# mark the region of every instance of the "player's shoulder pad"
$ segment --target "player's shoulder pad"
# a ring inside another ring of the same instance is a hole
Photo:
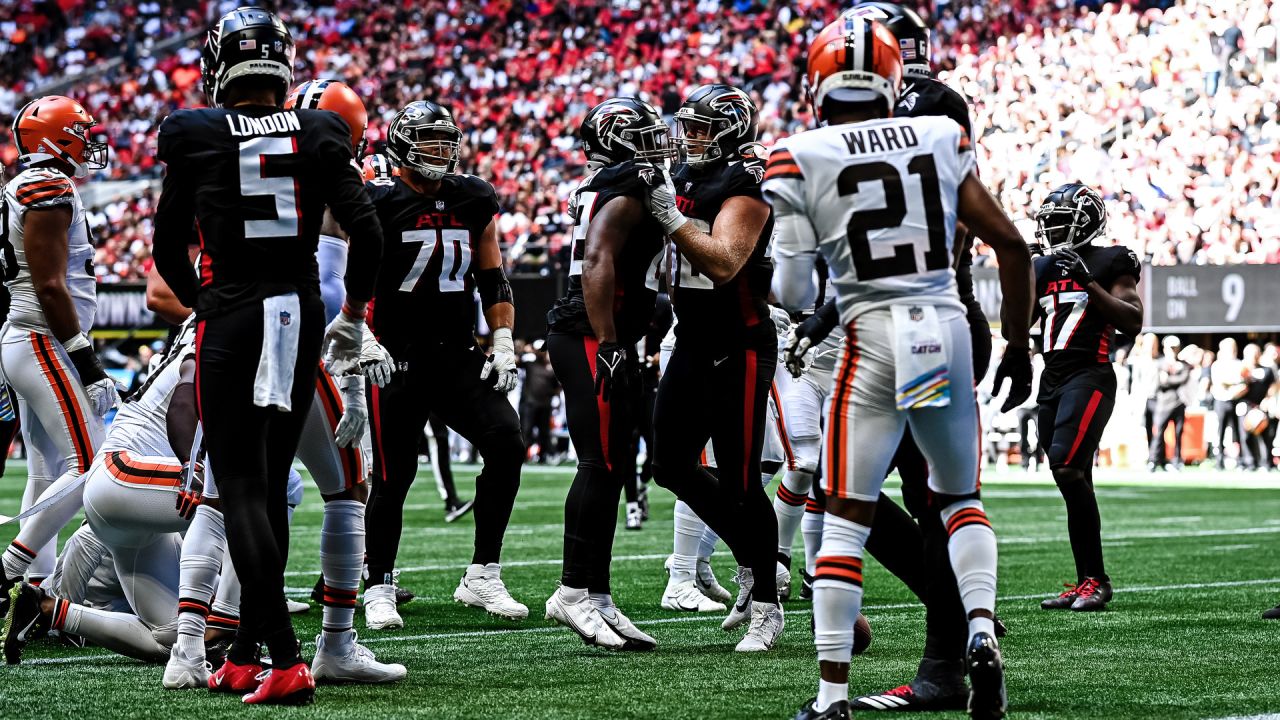
[[[11,180],[6,187],[6,192],[12,195],[22,209],[35,209],[73,203],[75,196],[74,184],[63,172],[52,168],[28,168]]]
[[[1109,265],[1117,275],[1126,274],[1131,275],[1136,279],[1141,279],[1141,262],[1134,251],[1123,245],[1117,245],[1106,249],[1110,256]]]
[[[744,186],[757,188],[763,180],[766,169],[767,159],[755,156],[745,156],[742,160],[731,164],[728,176],[731,180],[731,187],[736,188]]]
[[[181,148],[182,141],[189,131],[194,114],[199,111],[192,109],[182,109],[174,112],[161,120],[157,134],[157,156],[160,161],[168,163],[175,159]]]
[[[649,188],[662,180],[658,169],[646,162],[630,160],[599,170],[590,180],[591,189],[609,193],[615,196],[627,196],[642,199],[647,195]]]
[[[763,181],[788,178],[800,180],[805,179],[797,159],[803,148],[804,133],[781,139],[770,148],[767,157],[764,162],[765,170]]]
[[[372,202],[376,204],[384,200],[394,194],[399,183],[397,178],[391,178],[387,179],[380,178],[364,182],[364,187]]]
[[[473,175],[462,173],[458,173],[454,176],[458,179],[460,189],[464,191],[468,196],[486,198],[496,198],[496,191],[488,181]]]

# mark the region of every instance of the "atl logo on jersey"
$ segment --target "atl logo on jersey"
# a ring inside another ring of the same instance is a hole
[[[466,226],[451,212],[432,212],[420,214],[414,226],[415,229],[426,228],[461,228]]]
[[[1085,290],[1073,280],[1069,278],[1055,281],[1048,281],[1045,293],[1049,295],[1063,292],[1080,291]]]

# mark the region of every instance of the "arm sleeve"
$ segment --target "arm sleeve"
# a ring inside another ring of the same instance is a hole
[[[321,182],[327,192],[326,203],[334,217],[350,239],[348,262],[345,283],[347,295],[356,301],[366,301],[372,298],[383,247],[383,234],[378,216],[366,190],[361,173],[355,164],[345,123],[335,114],[330,113],[320,146],[320,162],[325,173],[322,177],[333,179]]]
[[[813,274],[817,256],[817,240],[816,233],[807,215],[800,211],[783,195],[770,193],[765,196],[773,206],[775,218],[773,255],[775,263],[773,290],[781,305],[786,309],[793,312],[813,306],[818,290],[813,280]]]
[[[186,176],[181,149],[180,125],[171,117],[161,123],[157,146],[157,157],[167,165],[154,222],[153,253],[156,269],[180,302],[187,307],[195,307],[200,283],[187,253],[195,218],[195,208],[192,182]]]

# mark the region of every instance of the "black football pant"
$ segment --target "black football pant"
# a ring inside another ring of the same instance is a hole
[[[527,453],[536,442],[539,447],[538,462],[543,463],[554,454],[555,442],[551,432],[553,408],[550,402],[536,404],[529,402],[523,402],[520,408],[520,418],[522,426],[522,433]]]
[[[384,584],[394,567],[402,530],[404,502],[417,473],[418,441],[432,413],[474,446],[485,462],[477,479],[474,512],[475,540],[472,564],[499,563],[502,544],[519,486],[524,450],[518,419],[506,396],[495,389],[492,380],[478,377],[487,357],[476,346],[434,343],[409,349],[404,357],[396,357],[401,366],[384,388],[371,388],[370,418],[374,460],[370,496],[366,517],[369,576],[365,584]]]
[[[595,392],[594,381],[598,341],[594,337],[553,332],[548,336],[547,347],[553,368],[564,392],[568,430],[578,461],[577,470],[565,501],[564,559],[561,582],[562,586],[597,593],[610,593],[610,564],[622,486],[635,475],[635,457],[632,442],[634,425],[634,395],[630,390],[639,379],[632,361],[622,375],[627,379],[616,384],[607,401]]]
[[[284,574],[289,544],[287,498],[288,475],[313,398],[324,326],[324,308],[318,296],[301,300],[299,338],[289,412],[254,405],[255,380],[263,343],[263,307],[255,303],[197,323],[197,397],[208,461],[215,470],[230,557],[242,585],[239,629],[227,659],[239,663],[255,662],[260,643],[266,643],[276,668],[288,668],[300,661],[299,649],[284,600]]]
[[[678,495],[728,545],[739,565],[753,570],[753,600],[768,603],[777,603],[776,579],[777,521],[771,503],[761,484],[761,460],[768,399],[777,359],[776,343],[757,348],[703,347],[678,340],[659,384],[654,420],[654,482]],[[712,441],[717,468],[715,477],[700,465],[700,456],[708,440]]]
[[[638,455],[639,442],[644,441],[646,449],[645,458],[640,467],[639,473],[632,476],[624,486],[625,494],[627,502],[637,502],[644,496],[647,484],[653,479],[653,448],[654,444],[653,423],[657,394],[657,379],[650,376],[650,372],[646,370],[637,384],[633,401],[638,409],[635,421],[636,425],[632,439],[634,450]]]
[[[435,473],[438,486],[445,496],[444,500],[448,506],[452,507],[460,503],[456,490],[451,465],[451,451],[449,430],[446,423],[433,412],[428,418],[428,426],[431,432],[432,438],[428,448],[432,462],[432,468]]]
[[[1154,433],[1149,446],[1149,462],[1162,467],[1167,463],[1166,457],[1167,444],[1165,440],[1165,430],[1171,422],[1174,428],[1174,464],[1182,464],[1182,437],[1185,421],[1185,405],[1179,404],[1156,414],[1155,419]]]
[[[1244,441],[1243,424],[1235,411],[1240,401],[1236,400],[1228,401],[1214,400],[1213,409],[1217,422],[1218,455],[1217,464],[1221,469],[1227,456],[1226,449],[1226,436],[1228,428],[1232,430],[1233,439],[1241,446],[1240,458],[1243,462],[1246,446]]]

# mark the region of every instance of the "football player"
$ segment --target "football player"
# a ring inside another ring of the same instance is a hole
[[[810,307],[814,299],[813,269],[817,252],[826,259],[847,337],[839,357],[827,422],[824,470],[828,506],[814,580],[815,639],[821,668],[819,695],[801,708],[797,719],[851,717],[847,687],[854,626],[862,600],[862,556],[875,514],[880,487],[908,423],[932,469],[929,485],[949,535],[949,553],[969,625],[967,662],[973,687],[968,708],[975,718],[1003,718],[1006,704],[1000,651],[993,633],[997,544],[977,491],[979,433],[969,332],[953,269],[955,225],[959,219],[998,252],[1010,345],[997,372],[997,386],[1010,377],[1018,403],[1030,393],[1029,324],[1032,298],[1029,254],[1015,227],[976,177],[967,133],[953,120],[933,117],[893,118],[903,75],[899,42],[883,25],[857,15],[844,17],[825,27],[808,49],[809,96],[817,119],[828,126],[784,139],[771,153],[764,187],[778,217],[775,293],[786,308]]]
[[[8,610],[10,592],[27,572],[35,583],[49,575],[54,567],[57,533],[81,507],[81,475],[88,470],[103,436],[103,416],[118,403],[116,388],[103,369],[88,336],[96,310],[96,283],[93,265],[94,246],[86,219],[85,209],[74,181],[106,166],[107,144],[90,138],[96,120],[76,101],[58,95],[33,100],[16,113],[11,132],[20,160],[27,167],[5,186],[0,211],[0,264],[12,300],[0,344],[0,368],[17,395],[24,445],[28,450],[28,481],[22,504],[24,511],[41,499],[52,505],[22,521],[20,532],[4,551],[0,571],[0,613]]]
[[[212,689],[245,694],[245,703],[306,703],[314,697],[314,678],[303,660],[286,609],[282,585],[288,534],[285,484],[313,398],[323,343],[329,372],[339,377],[359,372],[365,308],[372,292],[382,240],[379,222],[353,161],[351,127],[338,115],[327,111],[281,108],[291,85],[294,44],[281,19],[260,9],[240,8],[224,15],[208,34],[202,55],[203,82],[210,109],[176,111],[161,124],[157,148],[167,170],[155,222],[155,267],[183,305],[195,308],[197,319],[197,395],[208,457],[217,471],[229,551],[242,584],[241,623],[225,664],[209,680]],[[326,206],[351,237],[344,307],[326,330],[315,255]],[[187,250],[193,222],[199,223],[201,248],[199,277],[192,271]],[[261,681],[260,644],[267,643],[273,663]]]
[[[713,84],[696,88],[674,116],[683,160],[649,195],[649,209],[669,237],[668,282],[677,319],[677,343],[660,383],[655,412],[654,482],[675,492],[730,547],[739,563],[739,596],[722,627],[727,630],[751,621],[737,651],[770,650],[785,627],[774,578],[776,517],[759,482],[769,395],[777,361],[776,332],[767,301],[772,273],[769,245],[773,225],[771,209],[760,194],[765,164],[756,156],[757,110],[749,95],[732,86]],[[703,468],[698,459],[708,439],[714,444],[719,480]],[[692,558],[678,553],[674,573],[693,574]]]
[[[473,557],[453,596],[457,601],[514,621],[527,618],[528,608],[511,597],[501,578],[500,552],[519,486],[524,450],[517,415],[505,395],[518,381],[512,333],[515,312],[510,286],[503,271],[496,219],[499,208],[493,187],[477,177],[455,172],[462,133],[447,107],[421,100],[403,107],[389,124],[387,152],[401,172],[391,183],[374,182],[368,186],[384,230],[386,243],[376,289],[372,330],[399,363],[388,385],[372,388],[374,467],[368,515],[368,572],[364,600],[367,627],[376,629],[402,627],[391,579],[401,534],[404,503],[417,471],[418,443],[431,412],[474,445],[484,459],[473,510],[476,522]],[[491,355],[476,347],[476,291],[493,336]]]
[[[560,585],[546,602],[546,617],[570,628],[588,644],[610,649],[649,650],[656,646],[654,639],[638,629],[617,607],[611,595],[609,570],[621,490],[636,470],[627,464],[636,411],[630,386],[640,380],[634,349],[646,332],[654,312],[657,292],[649,281],[661,258],[663,229],[645,210],[649,186],[661,180],[656,166],[672,157],[668,128],[655,108],[635,97],[615,97],[596,105],[584,116],[578,134],[588,165],[588,174],[570,198],[570,212],[574,219],[568,291],[549,311],[547,346],[554,371],[564,391],[568,429],[578,458],[577,471],[565,502],[564,562]]]
[[[1076,582],[1058,596],[1041,602],[1042,609],[1103,610],[1112,597],[1111,583],[1104,566],[1099,512],[1092,479],[1094,456],[1113,408],[1118,384],[1110,355],[1116,329],[1135,337],[1141,330],[1144,311],[1137,287],[1142,268],[1135,254],[1123,246],[1104,247],[1092,244],[1105,237],[1106,209],[1101,195],[1083,184],[1067,183],[1052,190],[1035,214],[1036,235],[1046,254],[1035,261],[1037,305],[1034,318],[1041,323],[1044,363],[1038,394],[1038,431],[1055,481],[1066,503],[1070,541],[1077,574]]]

